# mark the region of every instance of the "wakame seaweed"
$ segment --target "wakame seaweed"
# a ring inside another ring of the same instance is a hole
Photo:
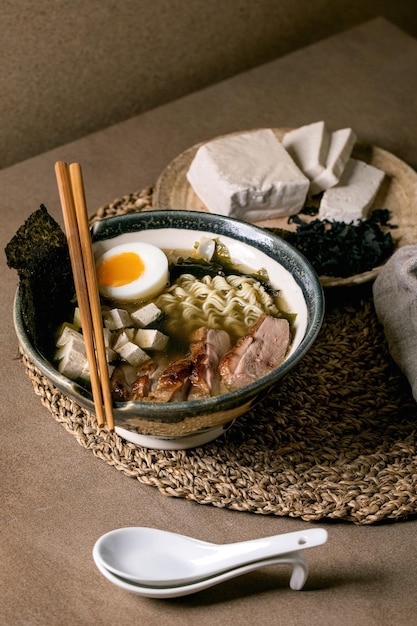
[[[318,274],[322,276],[346,277],[368,271],[379,265],[393,253],[395,246],[391,233],[382,230],[381,226],[392,229],[397,227],[389,223],[389,211],[385,209],[377,209],[366,219],[357,224],[316,219],[310,222],[304,222],[298,215],[290,216],[288,223],[294,223],[298,226],[294,232],[281,229],[269,229],[277,234],[293,245],[309,260]]]
[[[225,275],[225,271],[222,265],[216,262],[211,262],[201,258],[189,258],[185,259],[180,259],[176,262],[170,265],[169,272],[171,280],[173,281],[183,274],[191,274],[200,279],[201,278],[206,275],[213,277],[217,275]]]
[[[198,279],[202,279],[205,276],[213,277],[218,275],[221,276],[235,275],[244,276],[249,276],[260,283],[264,287],[265,291],[271,295],[277,295],[278,291],[268,282],[268,277],[261,272],[256,272],[252,273],[240,270],[230,262],[228,264],[226,261],[220,262],[216,261],[214,256],[212,260],[208,261],[207,259],[190,257],[185,259],[181,258],[169,266],[170,280],[173,282],[180,276],[184,274],[191,274]]]

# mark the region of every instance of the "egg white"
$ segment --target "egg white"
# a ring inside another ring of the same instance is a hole
[[[116,301],[125,302],[143,301],[148,300],[162,292],[169,280],[168,260],[164,252],[160,249],[152,244],[141,242],[129,242],[114,247],[108,250],[96,260],[96,268],[98,268],[101,262],[114,256],[128,252],[136,254],[140,257],[145,267],[141,275],[136,279],[130,282],[120,286],[111,286],[98,284],[100,293],[105,297]]]

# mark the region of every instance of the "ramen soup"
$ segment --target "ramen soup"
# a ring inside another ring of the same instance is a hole
[[[193,250],[161,250],[151,244],[129,242],[109,249],[96,260],[98,283],[102,301],[103,327],[113,397],[114,401],[174,402],[209,397],[246,386],[269,373],[284,361],[291,345],[295,313],[288,310],[283,293],[272,286],[265,270],[254,271],[250,268],[231,263],[227,248],[216,239],[203,239],[195,244]],[[74,319],[58,328],[54,358],[60,373],[89,387],[89,370],[78,310],[75,309]]]

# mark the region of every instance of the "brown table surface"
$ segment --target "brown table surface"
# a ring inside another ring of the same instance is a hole
[[[236,512],[169,497],[116,471],[79,445],[39,402],[19,360],[11,314],[17,276],[7,268],[4,253],[1,260],[1,408],[1,560],[0,623],[6,625],[197,624],[273,624],[300,625],[367,624],[373,626],[416,623],[417,603],[415,570],[417,565],[416,520],[373,526],[358,526],[347,523],[321,523],[329,532],[328,544],[307,553],[310,575],[305,592],[290,591],[285,577],[277,577],[277,571],[264,570],[183,599],[158,601],[131,595],[109,584],[96,569],[91,555],[94,542],[103,533],[117,527],[135,525],[158,527],[221,543],[309,528],[309,523],[295,519]],[[332,129],[351,126],[362,140],[389,150],[412,166],[417,168],[417,41],[382,19],[376,19],[336,36],[93,135],[4,170],[0,172],[1,246],[2,250],[23,221],[42,203],[62,223],[54,171],[55,160],[82,163],[90,214],[107,202],[153,183],[165,166],[188,146],[223,133],[252,128],[297,126],[324,118]]]

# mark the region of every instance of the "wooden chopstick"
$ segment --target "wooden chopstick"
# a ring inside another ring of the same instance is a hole
[[[92,252],[86,265],[83,249],[91,249],[91,241],[87,222],[85,206],[84,195],[80,170],[74,167],[74,176],[76,188],[75,194],[73,188],[67,164],[60,161],[55,164],[55,170],[62,209],[77,297],[90,372],[91,386],[98,425],[101,427],[106,423],[108,429],[113,430],[114,424],[107,364],[105,353],[101,314],[99,329],[97,331],[97,311],[100,307],[96,281],[92,284],[91,275],[96,276],[93,261],[91,265]],[[87,282],[93,285],[92,294],[95,286],[95,295],[91,300]],[[77,197],[78,212],[80,216],[79,222],[75,202],[75,196]],[[82,191],[82,199],[79,198]]]
[[[114,422],[111,393],[103,330],[103,325],[95,264],[90,235],[81,167],[79,163],[72,163],[69,167],[70,179],[72,184],[73,194],[85,273],[92,320],[96,351],[100,375],[101,387],[105,410],[106,423],[109,430],[113,430]]]

